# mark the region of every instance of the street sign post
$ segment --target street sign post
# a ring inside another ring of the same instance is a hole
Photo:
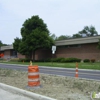
[[[53,54],[55,54],[56,48],[56,46],[52,46],[52,58],[53,58]],[[52,66],[53,64],[53,60],[52,61]]]
[[[55,54],[56,48],[56,46],[52,46],[52,54]]]

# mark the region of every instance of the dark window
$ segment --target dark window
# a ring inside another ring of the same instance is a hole
[[[65,45],[57,46],[57,48],[78,48],[82,46],[79,44],[77,45]]]
[[[78,48],[82,46],[79,44],[77,45],[69,45],[68,48]]]
[[[57,46],[57,48],[68,48],[68,45],[63,45],[61,46]]]
[[[13,51],[12,54],[12,56],[17,56],[17,52],[15,51]]]

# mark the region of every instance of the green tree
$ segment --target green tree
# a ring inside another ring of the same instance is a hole
[[[58,39],[57,38],[55,34],[51,34],[50,37],[54,40]]]
[[[3,41],[0,41],[0,45],[1,47],[3,43],[1,42]]]
[[[7,46],[7,44],[3,44],[1,40],[0,41],[0,46]]]
[[[73,34],[73,38],[86,37],[93,36],[97,36],[98,34],[98,33],[95,28],[94,26],[89,26],[91,27],[85,26],[83,30],[79,31],[77,34]]]
[[[58,37],[57,36],[56,40],[62,40],[69,39],[71,37],[66,35],[62,35]]]
[[[30,57],[30,59],[35,60],[35,52],[37,49],[44,48],[51,48],[51,47],[54,43],[53,39],[50,37],[50,34],[46,24],[44,22],[41,18],[38,17],[40,16],[32,16],[32,17],[28,19],[24,22],[22,27],[21,30],[21,34],[22,38],[20,44],[16,46],[20,46],[19,47],[17,50],[22,54],[31,56]]]
[[[76,33],[78,34],[73,34],[73,38],[78,38],[82,37],[81,34]]]
[[[14,41],[13,46],[15,50],[19,52],[19,46],[21,42],[21,39],[17,37],[14,39]]]

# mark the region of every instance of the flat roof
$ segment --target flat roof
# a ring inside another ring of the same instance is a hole
[[[96,36],[89,37],[77,38],[69,39],[65,40],[55,41],[55,46],[66,45],[70,45],[81,44],[94,43],[98,43],[99,39],[100,39],[100,35]]]
[[[93,43],[98,43],[99,39],[100,39],[100,35],[96,36],[88,37],[79,38],[67,39],[65,40],[55,41],[55,46],[68,45],[82,44]],[[0,51],[12,49],[14,49],[13,46],[14,45],[11,45],[7,46],[2,46],[0,47]]]
[[[6,50],[13,49],[13,45],[8,45],[10,46],[1,46],[0,51]]]

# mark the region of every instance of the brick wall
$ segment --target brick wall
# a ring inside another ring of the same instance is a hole
[[[10,56],[11,55],[10,50],[5,50],[4,53],[5,56]]]
[[[86,59],[91,59],[100,60],[100,50],[97,49],[97,43],[93,43],[89,44],[82,44],[78,47],[68,47],[68,46],[65,48],[59,48],[58,45],[55,53],[54,55],[53,53],[53,58],[59,57],[63,57],[67,58],[72,57],[79,58],[83,60]],[[40,49],[36,51],[35,54],[35,60],[41,60],[45,59],[52,58],[52,53],[51,49]],[[9,50],[5,50],[4,53],[4,55],[9,56],[11,56],[11,51]],[[17,53],[17,57],[20,58],[25,58],[25,55],[21,55],[20,53]]]
[[[51,50],[49,49],[39,49],[41,50],[37,50],[35,53],[35,60],[42,60],[46,59],[51,58]]]
[[[56,57],[66,57],[64,58],[72,57],[84,59],[93,59],[100,60],[100,50],[97,49],[97,43],[93,43],[95,44],[83,44],[79,46],[81,47],[73,47],[61,48],[57,48],[56,53]]]
[[[25,58],[25,55],[23,55],[19,53],[17,53],[17,58]]]
[[[11,57],[11,51],[9,50],[5,50],[4,52],[3,50],[4,56],[4,57],[2,58],[7,59]]]

